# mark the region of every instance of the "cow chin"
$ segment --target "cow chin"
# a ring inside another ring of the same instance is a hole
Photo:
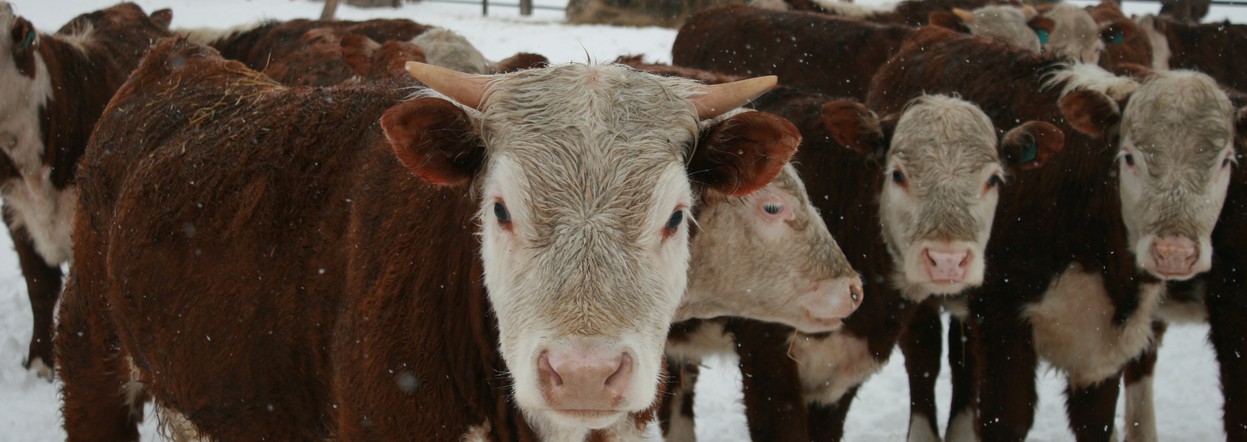
[[[984,278],[985,266],[983,246],[967,241],[917,241],[906,250],[902,267],[904,274],[896,280],[905,293],[913,297],[924,297],[928,295],[956,295],[967,289],[982,285]],[[937,264],[941,259],[948,260],[947,256],[955,257],[960,254],[964,254],[959,261],[951,264],[944,262]]]
[[[1168,281],[1181,281],[1188,280],[1211,269],[1212,246],[1210,237],[1202,236],[1194,244],[1197,256],[1190,264],[1188,269],[1185,265],[1180,266],[1166,265],[1156,259],[1153,253],[1153,247],[1157,239],[1156,235],[1149,234],[1144,236],[1133,245],[1138,268],[1161,280]]]

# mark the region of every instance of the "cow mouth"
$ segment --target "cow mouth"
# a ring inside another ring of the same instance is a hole
[[[545,410],[552,414],[556,421],[564,422],[565,425],[581,426],[593,429],[599,429],[607,427],[614,424],[624,417],[627,412],[623,410],[572,409],[564,409],[550,408]]]
[[[833,332],[839,329],[843,326],[843,318],[823,318],[813,316],[809,311],[805,311],[801,320],[797,327],[798,331],[808,334],[815,334]]]

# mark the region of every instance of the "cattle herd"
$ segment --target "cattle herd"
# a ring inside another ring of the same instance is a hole
[[[840,440],[854,395],[899,346],[910,375],[910,440],[1024,441],[1034,419],[1036,370],[1041,359],[1066,376],[1067,423],[1078,441],[1157,440],[1151,374],[1166,323],[1206,321],[1220,368],[1226,439],[1247,440],[1247,175],[1237,164],[1247,128],[1247,26],[1169,14],[1129,18],[1110,0],[1092,7],[969,0],[905,0],[886,11],[824,0],[773,0],[701,11],[680,27],[669,66],[630,56],[602,64],[552,64],[536,53],[491,62],[456,32],[407,20],[263,22],[232,29],[176,29],[171,10],[145,12],[129,2],[81,15],[53,33],[39,30],[0,1],[0,98],[0,197],[31,300],[35,326],[25,365],[44,378],[60,377],[64,428],[70,440],[136,440],[144,408],[150,403],[165,434],[176,440],[640,440],[653,421],[669,440],[694,440],[693,391],[702,357],[738,353],[750,434],[756,441]],[[946,433],[939,435],[934,390],[943,344],[940,309],[950,312],[947,343],[953,391]],[[1116,402],[1124,382],[1126,427],[1115,429]]]

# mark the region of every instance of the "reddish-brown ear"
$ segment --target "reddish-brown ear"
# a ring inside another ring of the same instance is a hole
[[[20,74],[33,78],[35,74],[35,63],[34,54],[39,43],[39,37],[37,32],[31,23],[22,17],[17,17],[10,31],[11,35],[13,57],[17,68]]]
[[[348,34],[340,39],[340,47],[342,54],[344,60],[354,73],[362,77],[366,77],[370,74],[372,67],[372,58],[374,51],[381,46],[371,39],[365,36],[357,34]]]
[[[929,14],[928,19],[928,24],[935,26],[950,29],[962,33],[969,33],[969,29],[965,26],[960,18],[956,15],[947,11],[934,11]]]
[[[420,47],[407,41],[389,40],[373,53],[372,66],[370,78],[400,78],[407,79],[411,78],[405,66],[408,61],[426,62],[426,56]]]
[[[530,53],[521,52],[496,63],[494,69],[494,73],[507,73],[521,70],[544,67],[549,64],[548,58],[542,55]]]
[[[1059,103],[1062,114],[1070,124],[1077,130],[1093,137],[1098,137],[1103,135],[1111,128],[1120,122],[1121,115],[1119,105],[1106,95],[1098,91],[1084,90],[1079,90],[1070,93],[1061,98]]]
[[[860,103],[852,100],[836,100],[824,104],[821,110],[824,124],[837,143],[852,149],[860,154],[870,157],[880,157],[886,149],[889,140],[882,124],[875,114]]]
[[[1100,39],[1107,45],[1116,45],[1131,41],[1138,37],[1139,28],[1131,22],[1125,20],[1121,22],[1114,22],[1103,26],[1100,32]]]
[[[158,25],[165,30],[168,31],[173,19],[173,14],[172,9],[166,8],[155,11],[150,14],[150,18]]]
[[[467,184],[483,164],[485,149],[468,115],[457,106],[445,100],[434,98],[422,98],[409,101],[393,106],[384,113],[380,120],[382,128],[400,162],[418,176],[431,184],[446,186]]]
[[[1007,132],[1002,138],[1000,144],[1000,150],[1001,158],[1009,168],[1034,169],[1041,167],[1054,155],[1063,149],[1064,141],[1064,132],[1054,125],[1050,123],[1039,121],[1029,121]]]
[[[743,112],[716,124],[705,131],[688,164],[690,179],[718,192],[731,196],[742,196],[750,194],[770,183],[793,156],[801,139],[799,131],[787,120],[772,114],[761,112]]]
[[[1039,31],[1043,31],[1049,36],[1054,32],[1055,26],[1055,21],[1048,17],[1042,16],[1038,16],[1028,21],[1027,25],[1039,35]],[[1045,40],[1047,39],[1041,36],[1041,40]],[[1041,41],[1041,44],[1046,43],[1046,41]]]

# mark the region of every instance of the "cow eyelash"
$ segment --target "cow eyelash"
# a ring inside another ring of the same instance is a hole
[[[906,183],[906,178],[904,173],[899,169],[893,169],[891,173],[891,177],[892,181],[898,185],[904,186]]]

